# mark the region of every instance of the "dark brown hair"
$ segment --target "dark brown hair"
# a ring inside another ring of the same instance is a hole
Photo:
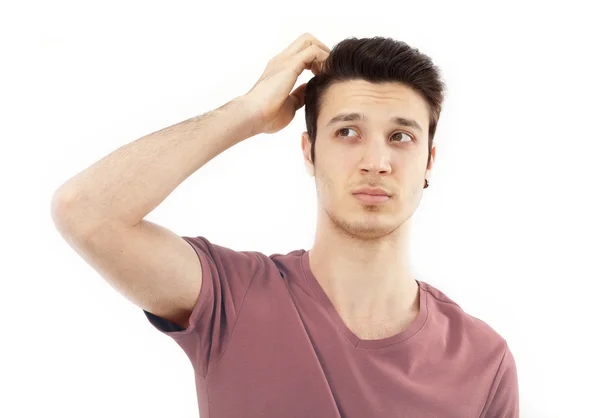
[[[439,117],[446,88],[440,76],[440,71],[428,56],[411,47],[404,42],[378,36],[370,38],[359,38],[353,37],[344,39],[333,47],[320,73],[309,80],[305,92],[305,116],[308,134],[311,145],[311,159],[315,165],[315,143],[317,132],[317,119],[322,103],[322,99],[328,87],[335,83],[359,79],[374,83],[397,82],[409,86],[423,97],[429,105],[429,153],[427,163],[428,167],[431,157],[431,148]]]

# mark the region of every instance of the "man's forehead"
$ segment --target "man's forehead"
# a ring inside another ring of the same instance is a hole
[[[410,87],[399,83],[370,83],[363,80],[352,80],[333,84],[325,93],[319,116],[320,122],[330,126],[331,118],[343,119],[338,116],[357,113],[362,117],[344,118],[348,120],[359,120],[363,121],[378,120],[382,118],[386,120],[398,117],[414,120],[420,128],[424,129],[428,121],[428,106],[424,99]]]

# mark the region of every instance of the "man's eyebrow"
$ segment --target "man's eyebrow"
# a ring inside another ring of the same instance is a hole
[[[328,127],[342,121],[354,121],[358,120],[367,121],[366,115],[354,112],[352,113],[343,113],[339,114],[334,117],[328,122],[326,126]],[[393,117],[389,120],[398,125],[404,126],[411,127],[418,130],[423,133],[422,127],[415,120],[402,117]]]

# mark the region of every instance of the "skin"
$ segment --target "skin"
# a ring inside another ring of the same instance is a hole
[[[382,338],[401,332],[415,319],[419,311],[419,290],[409,267],[409,240],[410,220],[421,199],[425,180],[429,178],[435,159],[436,148],[433,142],[431,161],[427,167],[429,110],[426,101],[409,87],[398,83],[375,84],[362,80],[353,80],[332,85],[325,93],[322,108],[317,121],[316,168],[310,160],[310,145],[307,132],[302,133],[302,149],[307,170],[315,179],[318,201],[318,213],[315,242],[309,252],[310,268],[333,304],[350,329],[362,338]],[[351,192],[362,186],[382,187],[392,194],[392,198],[383,204],[373,205],[359,201]],[[341,112],[357,112],[365,114],[368,120],[339,122],[331,127],[326,126],[330,119]],[[416,120],[423,130],[394,124],[389,120],[394,115]]]

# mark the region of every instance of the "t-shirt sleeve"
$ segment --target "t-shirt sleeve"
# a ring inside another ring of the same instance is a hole
[[[519,401],[518,378],[515,360],[507,344],[504,353],[497,375],[492,385],[486,406],[481,416],[483,418],[519,418]]]
[[[212,243],[203,236],[193,237],[182,237],[196,251],[202,270],[202,283],[200,291],[189,320],[189,328],[184,328],[163,318],[144,310],[146,317],[157,330],[173,338],[187,354],[195,368],[200,368],[201,373],[205,375],[213,361],[217,360],[223,354],[248,290],[255,275],[259,273],[261,266],[261,258],[253,251],[238,251]]]

